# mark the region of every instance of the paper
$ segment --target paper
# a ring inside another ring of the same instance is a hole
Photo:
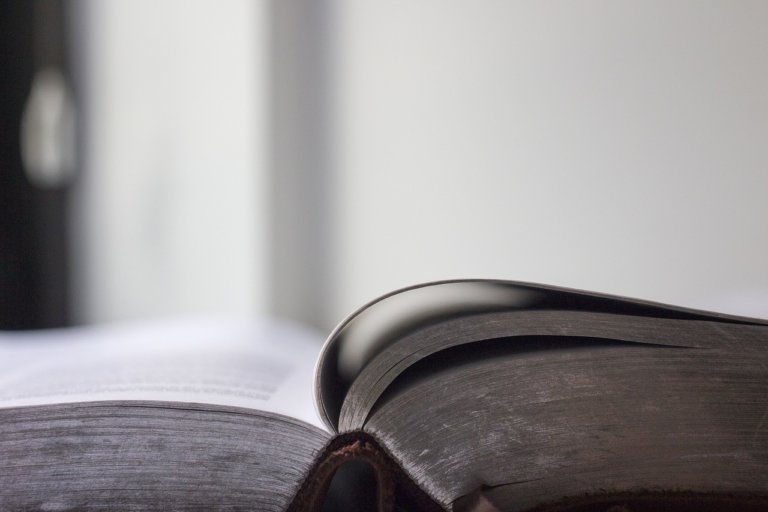
[[[317,426],[321,426],[312,401],[313,369],[322,341],[318,335],[294,325],[227,319],[192,319],[133,325],[77,328],[23,333],[0,333],[0,407],[112,400],[149,400],[200,403],[253,408],[291,416]]]

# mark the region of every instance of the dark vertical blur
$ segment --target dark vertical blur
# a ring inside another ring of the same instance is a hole
[[[333,283],[333,269],[329,258],[334,236],[330,229],[332,178],[328,139],[333,129],[330,113],[331,63],[328,52],[332,18],[331,3],[323,0],[285,0],[272,3],[271,75],[273,87],[271,100],[272,116],[271,133],[273,145],[271,183],[272,234],[269,246],[271,253],[271,314],[296,319],[320,329],[329,329],[334,325],[327,323],[332,316],[325,309],[330,300],[328,293]]]
[[[29,110],[28,104],[35,75],[42,70],[54,70],[66,79],[69,68],[66,55],[64,6],[61,0],[10,0],[3,3],[3,11],[0,17],[0,329],[26,329],[68,325],[68,263],[66,241],[66,215],[67,183],[57,183],[55,179],[47,183],[37,183],[29,177],[22,158],[21,126],[24,112]]]

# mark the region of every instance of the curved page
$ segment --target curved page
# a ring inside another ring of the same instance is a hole
[[[158,401],[208,404],[241,407],[286,415],[322,428],[312,401],[312,374],[320,343],[318,337],[309,331],[293,325],[221,318],[184,320],[116,326],[90,327],[21,333],[0,333],[0,408],[49,404],[102,401]]]
[[[694,328],[709,330],[702,322],[714,321],[750,332],[750,326],[767,325],[766,321],[706,312],[601,294],[535,284],[495,280],[460,280],[428,283],[400,290],[377,299],[352,314],[335,329],[326,342],[317,365],[315,392],[320,414],[328,427],[334,430],[358,428],[376,399],[395,378],[410,365],[449,346],[513,335],[564,335],[613,337],[632,340],[638,329],[643,333],[646,325],[679,321],[677,331]],[[611,327],[614,331],[601,336],[602,318],[624,316]],[[590,327],[584,330],[581,322],[571,323],[574,319],[591,317]],[[653,337],[639,336],[638,341],[654,342]],[[346,419],[341,417],[346,405],[348,413]],[[670,343],[669,336],[660,342]]]

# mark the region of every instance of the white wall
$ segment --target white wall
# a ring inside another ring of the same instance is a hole
[[[414,282],[455,277],[494,277],[544,282],[694,305],[718,305],[720,298],[759,297],[768,286],[768,53],[768,5],[764,2],[697,1],[595,2],[296,0],[249,2],[84,0],[87,165],[76,192],[78,318],[90,322],[150,315],[204,312],[279,313],[327,328],[371,297]]]
[[[82,322],[99,322],[151,315],[225,312],[256,314],[267,310],[267,160],[268,80],[267,76],[269,10],[266,2],[194,0],[148,1],[87,0],[77,5],[85,34],[80,38],[84,54],[83,97],[86,148],[85,169],[77,185],[73,228],[77,237],[75,278],[77,318]]]
[[[694,305],[706,303],[713,297],[768,287],[768,32],[768,3],[760,1],[532,2],[435,0],[386,2],[339,0],[330,3],[334,23],[330,51],[330,169],[334,169],[330,244],[334,289],[330,290],[329,324],[377,294],[418,281],[458,277],[492,277],[536,281]]]

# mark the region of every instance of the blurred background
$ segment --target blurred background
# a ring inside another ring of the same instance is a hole
[[[11,0],[3,3],[0,37],[0,329],[25,329],[174,315],[225,313],[290,317],[325,331],[362,303],[396,288],[433,279],[485,277],[532,281],[768,317],[768,2],[694,0],[521,2],[517,1],[214,0]]]

